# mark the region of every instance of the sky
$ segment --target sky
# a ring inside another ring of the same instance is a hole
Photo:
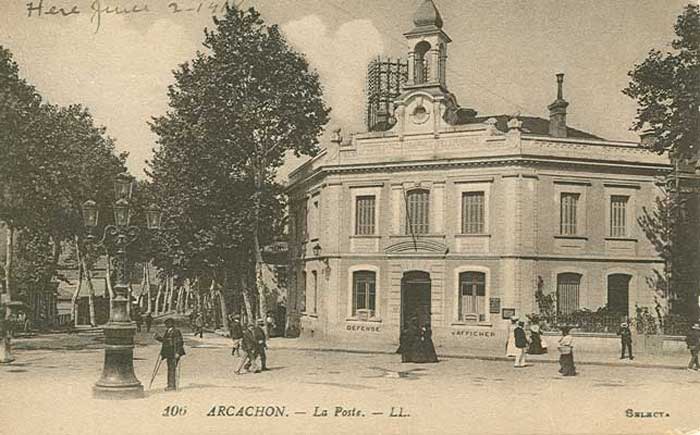
[[[565,72],[564,94],[569,103],[567,124],[609,139],[635,141],[639,136],[630,130],[638,106],[620,92],[628,83],[627,72],[644,59],[651,48],[668,50],[674,35],[672,26],[688,0],[434,0],[444,20],[443,30],[453,39],[448,48],[447,86],[462,106],[476,109],[480,115],[517,114],[548,117],[546,106],[554,100],[556,91],[555,73]],[[99,125],[104,125],[120,151],[129,151],[128,166],[132,174],[142,178],[157,139],[148,126],[149,119],[167,112],[167,87],[174,82],[172,71],[202,49],[203,29],[213,27],[212,12],[218,13],[226,0],[0,0],[0,45],[10,49],[20,67],[21,73],[50,102],[64,105],[79,103],[88,107]],[[345,132],[363,131],[364,89],[368,61],[377,56],[406,57],[407,48],[403,34],[412,29],[412,15],[423,0],[234,0],[244,7],[255,7],[269,24],[279,24],[291,44],[306,56],[321,77],[326,101],[333,110],[328,130],[341,126]],[[300,163],[291,159],[281,170],[282,177]],[[115,14],[108,11],[143,10],[149,11]]]

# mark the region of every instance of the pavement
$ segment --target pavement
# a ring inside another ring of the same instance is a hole
[[[619,354],[592,352],[584,353],[579,351],[575,353],[576,365],[594,365],[614,367],[627,367],[660,369],[685,370],[689,359],[689,354],[674,353],[653,355],[649,354],[638,354],[633,360],[619,358]],[[384,344],[361,342],[349,342],[340,344],[320,339],[309,338],[289,339],[276,337],[273,341],[275,347],[282,349],[369,354],[383,354],[390,355],[395,353],[395,348],[391,348]],[[485,350],[466,348],[461,352],[455,350],[445,351],[438,345],[436,351],[440,357],[456,359],[470,359],[490,361],[513,361],[503,355],[498,355]],[[547,354],[539,355],[527,355],[527,360],[536,363],[559,363],[559,353],[555,350],[550,350]],[[206,337],[207,342],[221,346],[228,346],[231,340],[220,333],[210,332]]]
[[[163,369],[144,398],[117,402],[92,399],[91,387],[101,374],[104,341],[100,331],[72,334],[58,334],[16,340],[15,363],[0,366],[1,397],[0,410],[1,433],[16,434],[213,434],[238,433],[291,434],[632,434],[681,434],[700,433],[700,408],[697,404],[700,373],[677,370],[658,370],[613,364],[608,366],[577,363],[578,377],[560,377],[556,365],[539,361],[524,369],[514,369],[510,361],[458,358],[442,355],[438,364],[401,364],[398,355],[388,352],[324,351],[321,343],[314,347],[301,340],[271,338],[268,353],[270,371],[237,376],[232,373],[237,358],[231,356],[229,339],[208,333],[201,339],[185,334],[186,353],[183,360],[180,390],[166,393]],[[133,362],[137,376],[147,388],[160,347],[148,333],[141,333],[137,335]]]

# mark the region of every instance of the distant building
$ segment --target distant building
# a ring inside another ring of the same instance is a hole
[[[414,28],[404,35],[408,46],[407,74],[390,115],[383,112],[378,102],[369,121],[385,127],[344,138],[339,131],[320,154],[291,173],[288,191],[290,205],[292,278],[288,309],[300,316],[302,335],[327,337],[336,341],[373,340],[396,343],[403,323],[412,315],[431,325],[436,339],[446,345],[464,346],[463,336],[474,338],[470,345],[502,336],[512,315],[523,317],[538,310],[534,294],[541,279],[545,292],[556,294],[558,312],[565,314],[581,308],[595,309],[604,305],[623,316],[633,314],[635,304],[651,306],[654,294],[646,280],[662,263],[636,222],[643,207],[652,207],[658,192],[655,177],[670,170],[669,160],[633,143],[608,140],[568,126],[563,74],[558,75],[549,120],[530,116],[478,115],[474,110],[461,107],[447,86],[447,47],[451,40],[442,28],[442,20],[433,2],[425,0],[414,16]]]

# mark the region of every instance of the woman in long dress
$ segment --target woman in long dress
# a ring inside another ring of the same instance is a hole
[[[562,336],[559,340],[560,362],[560,368],[559,372],[564,376],[575,376],[576,372],[573,355],[573,338],[570,334],[571,327],[566,326],[562,328]]]
[[[427,324],[420,328],[419,334],[419,338],[416,344],[416,349],[414,362],[419,363],[433,363],[438,362],[438,360],[432,339],[432,333],[430,328]]]
[[[547,349],[546,345],[543,341],[539,327],[536,323],[530,326],[530,341],[527,353],[530,354],[542,354],[547,353]]]
[[[514,331],[518,320],[518,318],[514,316],[510,318],[511,322],[508,328],[507,332],[508,336],[506,344],[506,358],[516,358],[516,351]]]
[[[400,339],[399,348],[397,349],[397,353],[401,354],[402,359],[402,363],[409,362],[413,362],[415,358],[417,344],[419,340],[419,334],[415,319],[410,319],[401,332]]]

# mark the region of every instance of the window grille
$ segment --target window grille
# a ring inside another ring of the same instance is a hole
[[[462,234],[478,234],[484,232],[484,192],[465,192],[462,196]]]
[[[407,225],[406,232],[409,234],[429,234],[429,191],[425,190],[415,190],[408,193],[406,198],[407,206]]]
[[[355,235],[375,235],[375,196],[358,196],[356,199],[356,224]]]
[[[579,196],[579,194],[571,193],[562,193],[561,196],[560,225],[560,235],[577,235],[577,207]]]
[[[628,200],[628,196],[612,196],[610,204],[610,237],[623,237],[627,236],[626,216],[626,212]]]

